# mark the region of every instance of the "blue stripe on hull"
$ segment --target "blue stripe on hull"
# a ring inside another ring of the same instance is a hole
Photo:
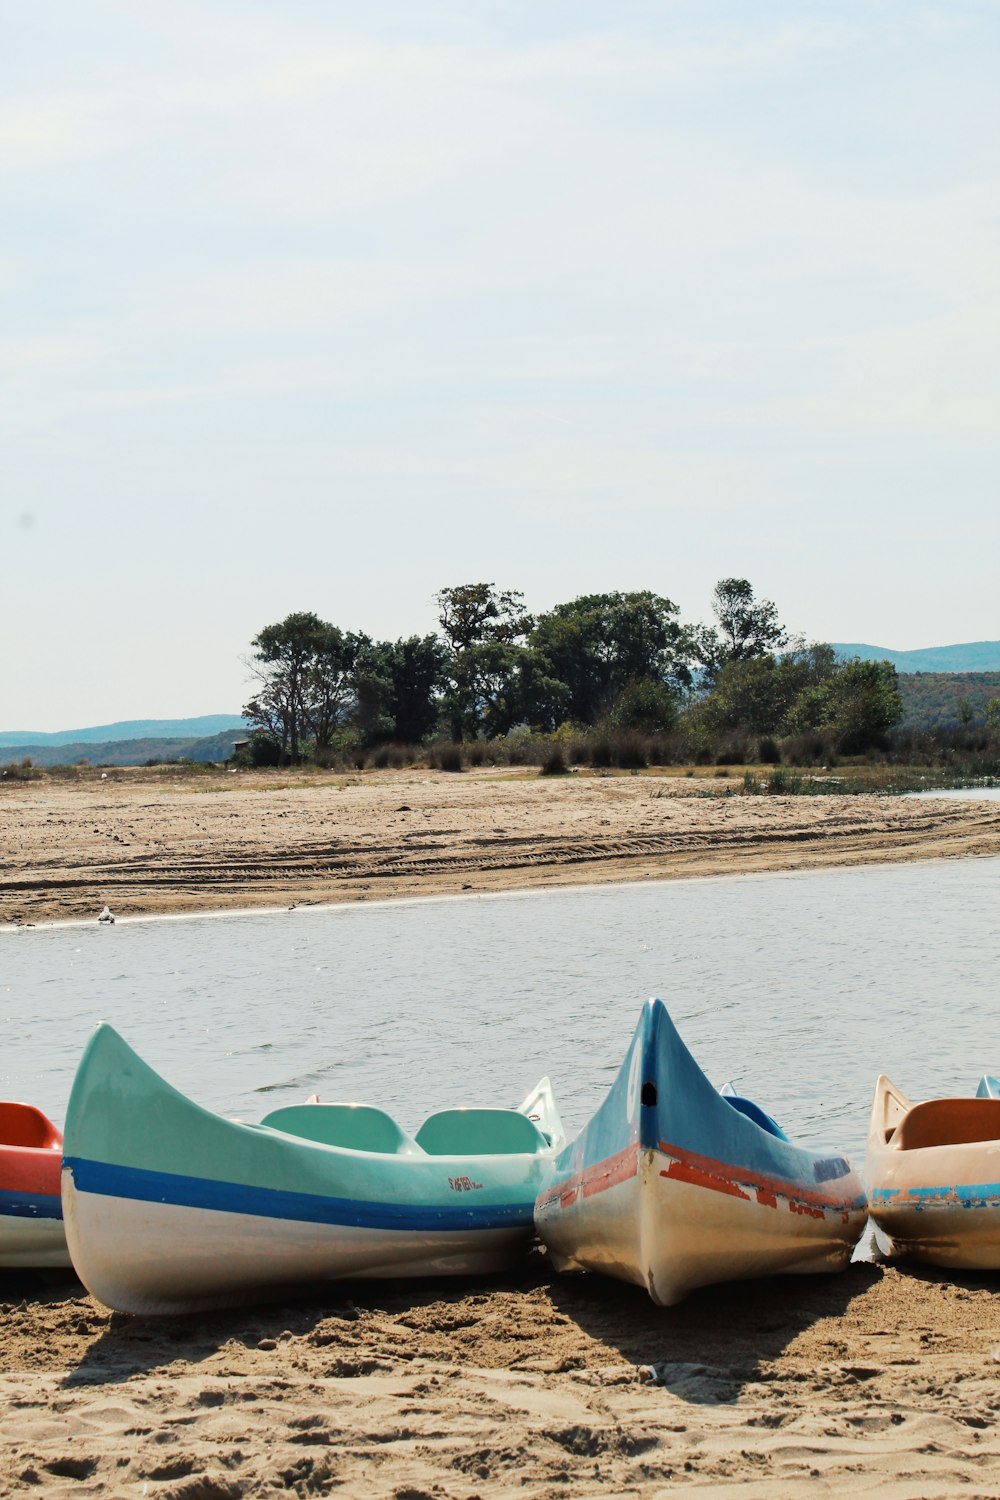
[[[897,1188],[873,1188],[869,1194],[873,1205],[898,1209],[912,1209],[918,1212],[937,1206],[971,1208],[1000,1208],[1000,1181],[991,1183],[943,1185],[912,1187],[904,1190]]]
[[[34,1194],[4,1190],[0,1190],[0,1216],[16,1217],[20,1218],[63,1219],[60,1195]]]
[[[293,1192],[119,1166],[74,1157],[64,1159],[78,1191],[104,1196],[275,1219],[371,1229],[407,1231],[486,1230],[532,1226],[533,1201],[479,1207],[451,1205],[415,1205],[379,1202],[369,1202]]]

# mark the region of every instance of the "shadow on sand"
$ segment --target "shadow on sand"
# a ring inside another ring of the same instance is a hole
[[[701,1290],[673,1309],[656,1308],[643,1290],[595,1274],[555,1275],[545,1255],[535,1252],[515,1272],[503,1278],[341,1283],[310,1287],[280,1303],[174,1318],[103,1315],[96,1337],[82,1350],[77,1346],[63,1385],[114,1384],[180,1360],[196,1366],[232,1343],[235,1354],[273,1351],[275,1374],[287,1363],[281,1351],[291,1342],[311,1346],[310,1361],[325,1375],[361,1375],[405,1368],[422,1359],[555,1373],[586,1366],[604,1368],[619,1361],[649,1370],[651,1379],[693,1403],[732,1403],[746,1385],[768,1378],[768,1368],[798,1335],[819,1319],[842,1317],[852,1300],[869,1290],[884,1274],[878,1266],[858,1263],[839,1275],[794,1276],[722,1285]]]
[[[569,1275],[551,1281],[552,1301],[588,1335],[620,1353],[631,1364],[649,1369],[651,1380],[690,1402],[712,1405],[735,1402],[745,1386],[769,1379],[769,1365],[783,1354],[796,1337],[822,1319],[842,1317],[854,1299],[869,1291],[884,1276],[881,1268],[868,1263],[854,1263],[842,1273],[772,1277],[700,1288],[674,1308],[656,1307],[641,1288],[593,1275]]]

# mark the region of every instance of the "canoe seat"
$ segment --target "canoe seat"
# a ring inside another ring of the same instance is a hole
[[[548,1140],[531,1120],[519,1112],[502,1109],[459,1108],[442,1111],[428,1117],[416,1133],[416,1142],[427,1153],[433,1155],[476,1155],[534,1153],[547,1147]]]
[[[56,1148],[61,1146],[61,1135],[42,1112],[33,1106],[14,1102],[2,1101],[0,1105],[0,1144],[31,1148]]]
[[[902,1150],[1000,1140],[1000,1099],[963,1098],[932,1100],[916,1104],[903,1119],[895,1134],[895,1142]]]
[[[413,1143],[393,1118],[378,1108],[364,1105],[316,1103],[284,1107],[270,1113],[261,1121],[262,1125],[323,1144],[386,1154],[397,1154]]]

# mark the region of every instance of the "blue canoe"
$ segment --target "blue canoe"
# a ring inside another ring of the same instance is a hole
[[[535,1229],[559,1266],[603,1272],[643,1286],[658,1305],[674,1304],[699,1285],[776,1273],[830,1271],[845,1268],[866,1222],[866,1200],[858,1177],[842,1153],[797,1147],[759,1106],[736,1095],[724,1096],[712,1086],[685,1046],[661,1000],[648,1001],[618,1075],[604,1103],[574,1141],[554,1157],[550,1180],[535,1202]]]

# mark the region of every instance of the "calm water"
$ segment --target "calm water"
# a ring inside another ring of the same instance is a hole
[[[861,1152],[875,1075],[886,1070],[912,1096],[973,1090],[983,1070],[1000,1071],[1000,859],[984,859],[868,869],[730,878],[169,921],[4,932],[0,937],[0,1094],[35,1101],[61,1122],[77,1057],[92,1024],[110,1020],[151,1064],[199,1103],[249,1119],[308,1094],[381,1103],[413,1129],[430,1109],[454,1103],[515,1104],[543,1072],[551,1075],[568,1127],[581,1125],[612,1080],[646,995],[666,999],[689,1045],[716,1084],[733,1079],[802,1141]]]
[[[923,799],[934,798],[943,798],[965,800],[985,800],[1000,801],[1000,786],[980,786],[957,789],[947,789],[905,794]]]

